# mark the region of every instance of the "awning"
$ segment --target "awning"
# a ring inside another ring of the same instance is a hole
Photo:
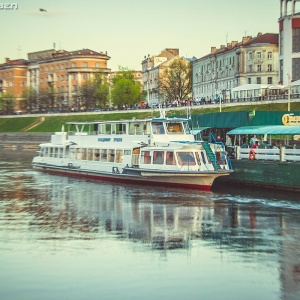
[[[200,127],[196,129],[192,129],[191,132],[190,130],[191,134],[196,135],[201,132],[211,127]]]
[[[300,134],[300,126],[292,126],[278,125],[274,125],[272,126],[248,126],[236,128],[228,132],[227,134],[231,135],[242,134],[273,134],[289,135]]]

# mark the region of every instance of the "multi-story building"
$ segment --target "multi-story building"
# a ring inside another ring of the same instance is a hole
[[[20,110],[20,101],[27,87],[27,78],[28,62],[23,59],[11,60],[7,57],[4,64],[0,64],[0,97],[2,94],[2,105],[0,108],[0,110],[4,109],[5,110]],[[17,105],[14,107],[12,106]]]
[[[268,33],[264,34],[259,33],[255,38],[248,36],[243,38],[241,42],[235,41],[222,46],[218,49],[215,47],[211,47],[211,53],[192,62],[193,74],[193,98],[198,99],[205,98],[205,100],[212,100],[216,98],[227,99],[231,98],[231,89],[240,85],[253,83],[262,84],[278,84],[278,34],[272,34]]]
[[[288,87],[291,81],[296,81],[300,79],[300,5],[296,8],[296,2],[300,3],[300,0],[280,0],[280,7],[279,30],[279,81],[284,85]]]
[[[30,53],[28,55],[28,60],[16,60],[12,61],[7,59],[5,63],[0,66],[0,91],[11,94],[15,101],[15,109],[26,110],[22,105],[22,94],[28,88],[33,88],[39,96],[46,92],[50,89],[55,96],[55,99],[59,99],[67,107],[71,107],[74,99],[77,95],[80,87],[84,84],[85,81],[93,77],[95,73],[109,74],[111,69],[107,68],[107,63],[110,58],[106,53],[98,52],[88,49],[84,49],[70,52],[63,50],[56,51],[55,49],[48,50]]]
[[[149,105],[156,104],[160,102],[159,95],[159,80],[160,74],[166,62],[171,62],[169,61],[174,59],[179,58],[179,49],[170,48],[166,48],[158,54],[154,55],[150,57],[150,53],[148,56],[145,56],[142,62],[142,70],[143,88],[147,93],[147,101]]]

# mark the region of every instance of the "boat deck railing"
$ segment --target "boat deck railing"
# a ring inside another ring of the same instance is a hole
[[[235,150],[236,155],[236,159],[249,159],[249,154],[250,150],[254,150],[255,154],[255,159],[258,160],[264,160],[283,161],[291,161],[295,162],[300,161],[300,149],[289,149],[285,147],[281,147],[280,149],[260,149],[242,148],[238,145]]]

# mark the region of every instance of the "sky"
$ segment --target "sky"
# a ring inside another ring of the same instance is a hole
[[[8,10],[0,9],[1,38],[0,45],[0,63],[4,63],[6,57],[13,59],[23,58],[27,60],[27,54],[31,52],[53,49],[54,45],[57,50],[63,49],[69,51],[73,51],[86,48],[99,52],[106,52],[111,57],[107,67],[117,72],[119,66],[126,67],[132,70],[141,70],[141,63],[145,56],[159,54],[164,48],[178,48],[180,56],[199,58],[210,53],[210,49],[232,41],[241,41],[244,35],[256,36],[258,32],[267,33],[278,33],[278,20],[280,13],[280,0],[274,0],[170,0],[95,0],[89,1],[67,0],[16,0],[12,2],[0,0],[0,3],[18,3],[18,10]],[[39,12],[40,8],[44,9],[48,12]]]

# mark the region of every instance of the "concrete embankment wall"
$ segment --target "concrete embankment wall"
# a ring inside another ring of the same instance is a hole
[[[51,137],[51,133],[23,133],[17,132],[19,133],[0,133],[0,149],[11,149],[26,150],[31,149],[33,150],[38,149],[39,144],[49,142]]]

